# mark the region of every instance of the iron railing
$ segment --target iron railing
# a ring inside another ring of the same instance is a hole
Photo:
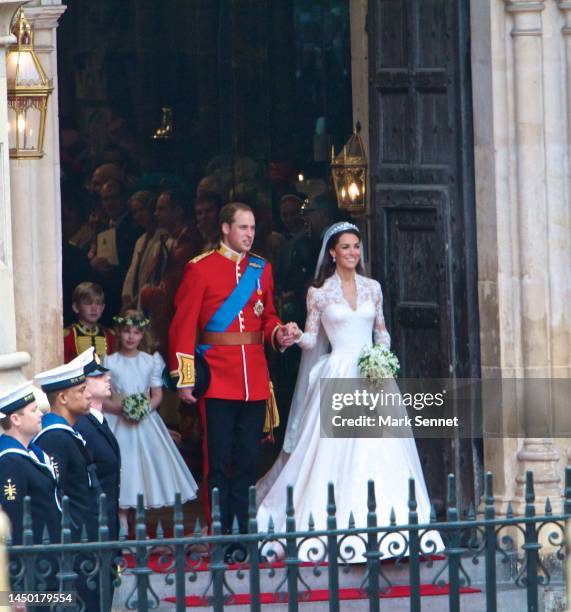
[[[218,611],[239,600],[236,583],[249,595],[250,610],[261,611],[263,582],[266,593],[271,583],[270,602],[287,603],[288,611],[297,611],[300,603],[311,600],[313,588],[309,583],[320,578],[328,592],[329,611],[342,610],[340,581],[356,567],[360,567],[358,590],[372,611],[378,611],[395,587],[395,571],[405,572],[410,598],[408,608],[414,612],[421,611],[421,574],[432,568],[430,586],[447,596],[449,611],[459,611],[462,589],[471,585],[470,569],[483,564],[485,568],[482,590],[487,612],[498,611],[498,572],[509,579],[513,588],[525,589],[528,611],[538,610],[541,589],[552,582],[551,568],[563,565],[565,523],[571,515],[571,468],[566,469],[563,513],[554,514],[548,498],[540,515],[536,513],[533,472],[526,472],[524,516],[515,516],[509,505],[505,516],[496,516],[492,474],[486,473],[482,515],[471,506],[463,519],[458,511],[454,476],[449,475],[446,520],[438,523],[433,512],[429,523],[419,524],[414,479],[409,481],[408,524],[397,524],[392,512],[389,525],[379,525],[373,481],[369,481],[367,495],[368,512],[366,525],[355,525],[352,517],[346,527],[337,525],[334,485],[328,485],[327,529],[316,530],[311,519],[306,530],[296,524],[292,488],[287,489],[286,532],[275,533],[271,519],[267,531],[260,531],[256,516],[255,488],[250,489],[248,534],[240,534],[236,524],[232,534],[222,535],[218,491],[213,492],[213,519],[211,535],[205,535],[198,520],[192,535],[185,535],[180,495],[174,507],[172,536],[167,536],[159,523],[155,535],[149,538],[142,495],[137,501],[135,538],[109,541],[105,495],[100,497],[98,542],[88,542],[85,530],[80,542],[71,542],[71,523],[68,499],[63,500],[61,542],[50,542],[46,529],[43,544],[33,544],[30,503],[26,498],[22,545],[8,545],[12,591],[42,591],[55,581],[60,592],[74,591],[77,578],[81,575],[91,589],[99,589],[101,610],[107,612],[111,606],[110,581],[98,579],[113,574],[116,590],[113,606],[144,612],[159,605],[165,591],[176,603],[177,612],[185,610],[188,595],[197,598],[198,604]],[[444,541],[445,549],[437,552],[433,533],[438,532]],[[389,562],[382,550],[385,539],[392,537]],[[301,562],[299,552],[302,545],[310,561]],[[355,558],[360,547],[364,551],[361,559]]]

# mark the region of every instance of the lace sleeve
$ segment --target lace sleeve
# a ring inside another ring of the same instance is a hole
[[[374,340],[375,344],[380,344],[390,349],[391,338],[386,328],[383,313],[383,298],[381,288],[379,283],[376,283],[375,312],[376,310],[374,328]]]
[[[320,324],[321,312],[318,296],[318,289],[310,286],[307,296],[307,315],[304,333],[302,335],[298,341],[299,346],[305,350],[313,348],[315,346]]]

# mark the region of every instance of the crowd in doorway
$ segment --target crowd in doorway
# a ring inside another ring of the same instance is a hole
[[[337,206],[325,180],[313,181],[311,192],[302,192],[292,164],[275,164],[269,173],[263,173],[253,160],[244,158],[230,162],[217,158],[206,165],[204,175],[193,184],[174,173],[138,170],[142,164],[132,140],[126,137],[120,142],[112,142],[96,157],[86,154],[87,147],[81,146],[78,132],[64,129],[61,140],[62,179],[63,297],[64,321],[68,335],[72,325],[78,325],[78,307],[73,298],[76,288],[87,281],[101,288],[105,307],[96,323],[101,324],[108,353],[113,351],[108,337],[113,317],[129,308],[141,312],[150,320],[150,334],[156,351],[167,359],[168,328],[174,311],[175,296],[185,266],[189,260],[216,245],[219,239],[218,211],[227,202],[240,200],[253,208],[256,218],[256,239],[253,250],[272,263],[275,281],[275,304],[283,320],[296,322],[302,329],[305,321],[305,298],[308,286],[313,277],[323,232],[338,216]],[[289,406],[299,360],[299,348],[282,355],[271,355],[270,366],[279,406],[284,410]],[[189,438],[196,438],[197,418],[183,414],[180,422],[183,449]],[[201,454],[196,444],[190,444],[186,458],[191,465]]]

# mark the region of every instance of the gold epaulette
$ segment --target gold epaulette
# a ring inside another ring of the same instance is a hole
[[[267,262],[268,261],[267,258],[266,258],[259,254],[255,253],[251,251],[248,254],[263,260]]]
[[[71,332],[71,328],[70,327],[66,327],[65,329],[64,327],[64,338],[67,338]]]
[[[202,253],[190,260],[190,263],[197,263],[211,254],[215,252],[215,251],[216,250],[212,249]]]

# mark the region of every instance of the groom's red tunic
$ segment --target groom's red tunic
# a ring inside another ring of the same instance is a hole
[[[234,289],[245,271],[248,261],[247,255],[238,261],[238,254],[222,245],[219,249],[197,257],[187,264],[175,301],[176,311],[169,330],[169,368],[173,377],[181,369],[184,375],[179,383],[179,387],[194,386],[194,353],[196,344],[201,341],[197,338],[197,330],[202,330]],[[211,383],[204,397],[249,401],[265,400],[269,398],[269,377],[263,343],[232,346],[212,345],[205,355],[211,374]],[[228,327],[226,332],[252,332],[261,331],[266,342],[274,344],[274,336],[281,322],[276,313],[273,300],[274,289],[271,265],[266,262],[260,281],[260,292],[255,290],[244,307]],[[257,316],[254,308],[259,299],[264,307],[261,316]]]

